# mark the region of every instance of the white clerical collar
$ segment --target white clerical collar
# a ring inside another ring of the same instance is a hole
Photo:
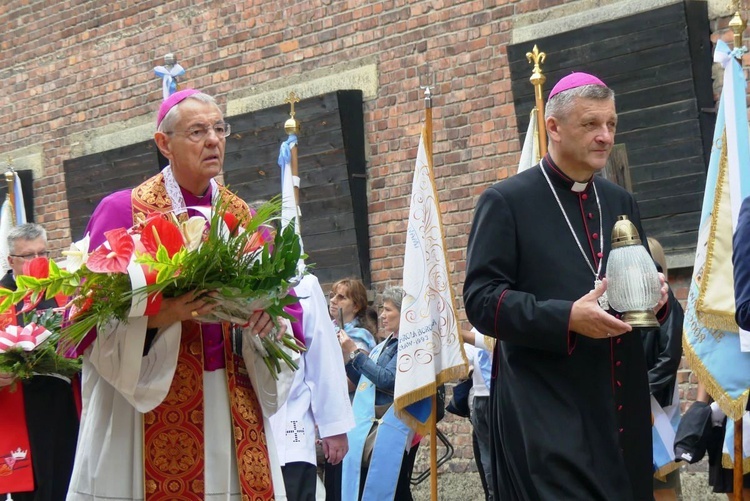
[[[570,189],[574,192],[578,193],[582,192],[586,190],[588,186],[588,183],[582,183],[576,182],[574,181]]]

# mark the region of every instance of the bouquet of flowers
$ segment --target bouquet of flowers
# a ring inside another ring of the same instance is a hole
[[[215,209],[197,208],[204,216],[194,216],[180,223],[173,213],[154,213],[143,222],[129,229],[120,228],[105,233],[106,242],[90,253],[88,236],[67,250],[67,269],[61,268],[53,261],[38,257],[28,263],[29,274],[17,277],[17,292],[0,291],[0,312],[21,299],[32,307],[44,297],[49,298],[61,293],[74,298],[66,305],[67,319],[60,332],[60,342],[69,348],[78,346],[92,328],[102,328],[113,319],[127,322],[128,318],[157,312],[162,297],[175,297],[190,291],[206,291],[207,296],[217,301],[217,305],[210,315],[198,319],[207,322],[227,321],[243,325],[255,310],[264,310],[273,318],[292,318],[282,309],[298,300],[287,292],[301,279],[298,264],[303,257],[299,239],[292,224],[275,233],[273,225],[280,215],[280,202],[278,198],[261,206],[249,221],[240,221],[222,205]],[[296,370],[297,366],[282,349],[282,345],[299,352],[304,350],[289,333],[279,339],[271,335],[253,343],[261,353],[268,368],[275,377],[280,370],[280,360]]]
[[[13,374],[17,379],[26,380],[37,374],[59,374],[69,378],[81,371],[81,359],[72,359],[59,354],[57,349],[60,338],[60,323],[62,319],[62,313],[54,308],[34,313],[25,317],[25,327],[10,325],[0,332],[0,373]]]

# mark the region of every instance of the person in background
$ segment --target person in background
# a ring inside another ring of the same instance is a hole
[[[682,334],[684,314],[680,302],[670,294],[669,306],[671,313],[665,322],[658,328],[644,329],[641,333],[648,371],[649,388],[652,397],[661,409],[670,414],[675,412],[679,413],[679,394],[675,392],[677,373],[682,357]],[[675,468],[662,479],[658,478],[659,472],[657,471],[653,480],[655,501],[677,501],[680,487],[679,469]],[[649,248],[659,271],[668,279],[668,271],[665,254],[661,245],[656,239],[648,237]],[[655,467],[659,462],[664,460],[657,457],[658,450],[655,443],[654,452]],[[673,450],[674,443],[666,443],[664,445]],[[674,467],[674,463],[670,463],[668,467]]]
[[[398,424],[392,408],[395,383],[401,308],[403,297],[403,289],[399,287],[389,287],[382,294],[383,308],[380,316],[383,328],[389,335],[369,353],[360,348],[347,333],[340,333],[341,348],[346,364],[347,377],[357,388],[353,403],[356,426],[349,434],[350,450],[343,463],[342,499],[388,500],[387,492],[396,495],[391,498],[400,501],[411,501],[410,480],[419,443],[413,443],[413,432],[391,437],[384,434],[382,442],[380,435],[383,429],[392,429],[391,423]],[[369,457],[365,438],[372,429],[373,420],[382,420],[384,424],[379,426],[373,442],[370,447],[373,460]],[[383,447],[390,452],[388,460],[374,465],[375,448]],[[368,471],[377,471],[379,477],[368,480]],[[387,485],[387,478],[397,478],[396,485]],[[404,450],[402,461],[397,461],[399,447]]]
[[[294,377],[287,402],[269,419],[275,438],[289,501],[315,501],[317,480],[315,433],[316,426],[321,438],[326,464],[335,467],[340,464],[348,450],[347,432],[354,427],[354,420],[345,380],[344,365],[339,354],[339,344],[330,319],[326,299],[317,279],[313,274],[307,274],[293,290],[299,299],[302,312],[302,319],[292,325],[292,329],[301,330],[301,336],[305,341],[306,350],[302,355]]]
[[[353,278],[347,278],[338,281],[331,287],[329,312],[334,323],[337,334],[342,330],[354,341],[359,348],[368,352],[374,348],[376,344],[374,334],[377,330],[376,325],[371,324],[368,314],[367,290],[361,280]]]
[[[495,343],[494,338],[486,337],[475,329],[469,331],[462,331],[467,358],[472,354],[470,362],[474,365],[472,390],[473,394],[470,418],[472,425],[472,439],[475,459],[485,495],[485,501],[492,501],[496,499],[494,495],[491,447],[491,430],[490,393],[492,373],[492,353]]]
[[[368,316],[368,309],[367,291],[361,280],[354,278],[345,278],[334,283],[329,294],[329,312],[340,345],[343,335],[352,339],[358,349],[368,352],[372,350],[377,344],[375,340],[376,324],[372,326]],[[326,462],[324,466],[324,481],[327,501],[341,501],[342,464],[333,464]],[[353,399],[355,387],[351,381],[346,378],[350,399]]]
[[[13,501],[58,501],[64,499],[67,492],[73,466],[78,435],[79,415],[73,385],[79,383],[60,375],[38,375],[22,382],[20,390],[23,395],[24,406],[35,487],[33,492],[13,493]],[[11,268],[0,280],[0,287],[16,291],[15,278],[23,273],[24,264],[34,258],[48,256],[46,233],[42,225],[27,223],[13,228],[8,235],[9,254],[8,261]],[[9,325],[25,325],[24,315],[20,313],[20,304],[11,307],[0,319],[3,329]],[[36,306],[36,311],[42,311],[59,306],[54,299],[45,299]],[[0,374],[0,391],[8,391],[8,386],[15,382],[11,376]],[[1,409],[0,412],[7,412],[11,409]]]

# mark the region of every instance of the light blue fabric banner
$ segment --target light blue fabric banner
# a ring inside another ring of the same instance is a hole
[[[744,413],[750,384],[750,353],[741,352],[739,335],[735,332],[706,327],[696,313],[702,280],[707,280],[706,264],[709,245],[716,238],[711,233],[714,220],[714,208],[722,187],[719,183],[723,178],[720,172],[723,149],[726,158],[735,154],[740,156],[738,174],[741,180],[730,183],[730,190],[734,191],[739,188],[740,193],[731,197],[747,197],[750,193],[750,152],[748,148],[748,127],[745,91],[746,85],[742,69],[725,43],[718,41],[714,60],[722,61],[726,68],[724,86],[720,102],[709,165],[701,215],[693,278],[690,284],[685,312],[683,344],[685,354],[693,370],[725,413],[733,419],[737,419]],[[736,133],[739,142],[736,152],[730,155],[724,140],[726,130],[727,135]],[[732,116],[734,121],[727,122],[727,116]],[[736,90],[727,91],[729,84]],[[728,113],[729,106],[733,108],[732,113]]]

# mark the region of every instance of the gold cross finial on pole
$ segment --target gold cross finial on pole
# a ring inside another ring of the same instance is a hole
[[[288,96],[284,102],[291,105],[290,113],[290,117],[285,123],[285,130],[287,134],[296,134],[300,131],[300,126],[299,122],[295,118],[295,103],[300,103],[300,98],[296,95],[294,91],[291,91]]]

